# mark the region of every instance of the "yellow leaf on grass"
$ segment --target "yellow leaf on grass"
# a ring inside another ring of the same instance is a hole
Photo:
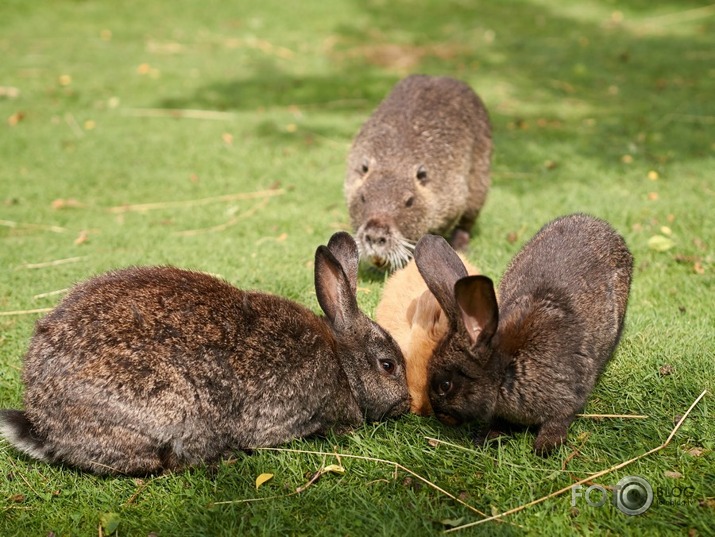
[[[341,474],[345,473],[345,468],[339,465],[332,464],[323,468],[322,473],[328,473],[328,472]]]
[[[261,473],[256,479],[256,490],[260,487],[265,483],[270,480],[274,477],[274,474],[268,473]]]
[[[662,252],[666,251],[672,248],[676,243],[671,239],[662,235],[653,235],[648,241],[648,247],[653,250],[657,251]]]

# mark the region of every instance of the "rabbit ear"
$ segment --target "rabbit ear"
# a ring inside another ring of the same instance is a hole
[[[356,297],[349,280],[339,261],[326,246],[319,246],[315,255],[315,285],[318,301],[330,323],[336,331],[340,332],[350,327],[359,314]]]
[[[480,276],[468,276],[457,281],[454,288],[454,292],[461,314],[464,325],[473,344],[478,340],[489,341],[497,330],[499,317],[496,296],[492,280],[488,277],[479,275]]]
[[[333,234],[328,243],[327,247],[337,260],[342,267],[344,272],[348,279],[352,293],[356,293],[358,270],[359,254],[356,242],[351,235],[346,232],[338,232]]]
[[[427,286],[436,298],[452,324],[456,324],[460,317],[459,308],[455,300],[454,289],[456,281],[468,275],[466,268],[456,253],[443,237],[429,234],[422,237],[416,245],[414,255],[418,269]]]

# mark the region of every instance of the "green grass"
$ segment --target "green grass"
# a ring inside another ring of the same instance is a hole
[[[580,503],[572,510],[569,493],[480,528],[491,534],[715,534],[715,432],[712,391],[715,387],[715,217],[715,90],[715,10],[696,0],[559,2],[554,0],[384,2],[357,0],[286,2],[39,1],[3,0],[0,11],[0,312],[52,307],[62,295],[37,297],[111,268],[134,264],[168,263],[217,273],[239,286],[282,294],[318,310],[312,285],[312,253],[335,230],[349,228],[341,185],[350,138],[394,83],[409,72],[446,74],[466,80],[482,95],[494,124],[493,186],[469,254],[470,260],[496,280],[519,247],[548,220],[569,212],[586,211],[609,220],[625,237],[637,261],[625,333],[618,351],[588,403],[587,413],[647,414],[647,420],[576,420],[566,446],[548,460],[532,455],[533,435],[523,432],[483,450],[470,447],[468,428],[452,429],[416,416],[364,427],[349,435],[294,441],[288,448],[342,452],[395,460],[489,514],[526,503],[657,446],[667,438],[675,421],[705,388],[709,390],[667,449],[596,481],[610,486],[626,475],[643,475],[668,501],[675,486],[693,493],[675,506],[659,500],[643,515],[628,518],[610,505],[599,509]],[[479,518],[461,505],[387,465],[344,458],[345,474],[327,474],[305,491],[285,498],[332,458],[291,453],[260,452],[231,462],[151,479],[101,478],[28,460],[4,443],[0,445],[0,535],[90,535],[118,520],[118,535],[315,535],[422,535],[441,532],[444,520],[470,522]],[[20,367],[37,315],[0,316],[0,408],[21,406]],[[115,214],[107,209],[123,204],[189,200],[278,187],[285,193],[267,200],[234,201]],[[219,118],[151,117],[144,110],[161,108],[221,111]],[[359,303],[371,314],[379,299],[381,282],[365,277],[360,283]],[[657,234],[673,240],[667,252],[651,249],[647,241]],[[225,229],[186,237],[179,232],[233,222]],[[257,491],[254,478],[265,471],[276,476]],[[428,435],[469,449],[428,445]],[[28,265],[72,258],[73,262],[31,269]],[[266,498],[252,503],[215,505],[215,501]]]

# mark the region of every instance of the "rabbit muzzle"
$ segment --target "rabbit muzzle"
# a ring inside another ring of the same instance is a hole
[[[459,426],[464,422],[459,418],[452,415],[436,411],[435,414],[439,421],[448,425],[453,426]]]

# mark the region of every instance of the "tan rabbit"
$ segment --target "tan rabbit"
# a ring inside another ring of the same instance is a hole
[[[426,416],[432,413],[429,397],[427,370],[428,362],[438,342],[448,332],[448,323],[442,309],[420,274],[413,259],[404,268],[393,273],[384,286],[382,297],[376,309],[376,320],[397,342],[405,358],[408,388],[411,398],[411,412]],[[463,256],[459,255],[469,274],[474,275],[480,273]]]

